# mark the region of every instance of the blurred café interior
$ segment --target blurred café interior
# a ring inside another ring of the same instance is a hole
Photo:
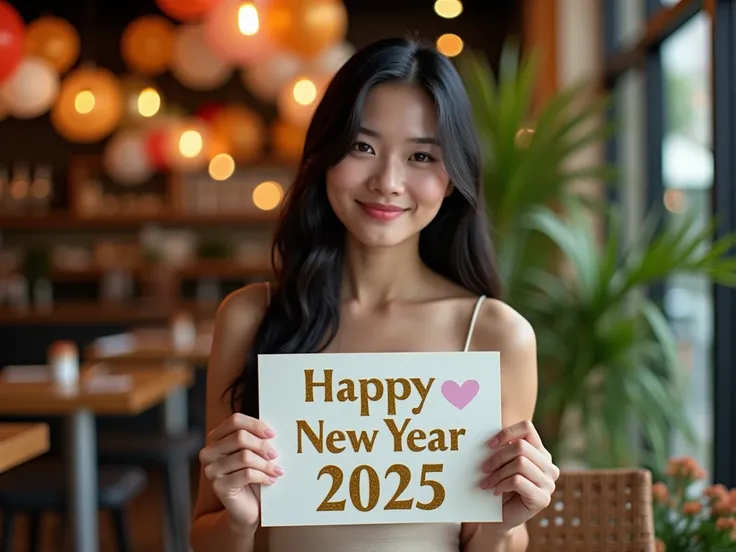
[[[637,0],[193,0],[0,0],[0,231],[0,551],[185,551],[199,468],[197,455],[203,444],[205,377],[216,307],[228,293],[248,283],[267,280],[271,273],[270,238],[282,199],[299,162],[305,131],[324,85],[354,49],[382,37],[411,34],[429,40],[451,59],[471,49],[496,70],[505,44],[518,40],[522,52],[537,51],[540,61],[531,103],[538,105],[569,84],[587,76],[616,90],[618,77],[643,59],[676,29],[662,30],[664,23],[708,16],[724,2]],[[733,425],[712,427],[713,401],[703,398],[707,429],[727,438],[701,456],[706,463],[717,457],[718,478],[736,483],[727,459],[735,453]],[[611,141],[582,155],[603,158],[618,150],[620,164],[628,146]],[[611,38],[614,19],[618,34],[633,13],[639,18],[626,39]],[[273,23],[273,41],[262,40],[262,29]],[[703,380],[723,371],[718,363]],[[266,18],[268,6],[282,17]],[[647,179],[664,187],[661,175]]]

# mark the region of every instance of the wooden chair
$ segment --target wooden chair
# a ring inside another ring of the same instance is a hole
[[[651,475],[649,471],[641,469],[613,469],[604,470],[563,471],[557,483],[557,488],[549,506],[527,523],[530,538],[530,542],[527,552],[655,552],[655,539],[652,514]]]

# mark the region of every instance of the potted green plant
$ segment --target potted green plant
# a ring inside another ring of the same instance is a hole
[[[594,181],[612,186],[616,172],[607,163],[571,164],[586,147],[601,145],[614,129],[606,122],[607,96],[590,93],[590,85],[583,82],[563,89],[533,112],[531,103],[536,64],[534,55],[520,61],[514,49],[505,49],[497,77],[483,58],[470,52],[457,62],[473,105],[484,154],[485,193],[506,292],[505,299],[531,321],[537,333],[540,383],[535,421],[547,445],[560,462],[599,467],[638,465],[665,466],[668,436],[673,427],[692,440],[692,431],[680,408],[684,385],[673,333],[659,305],[648,299],[645,290],[676,272],[704,273],[719,284],[736,284],[736,261],[724,256],[736,241],[731,236],[713,243],[713,224],[694,224],[687,216],[680,222],[651,213],[631,244],[622,244],[620,207],[599,202],[575,184],[579,181]],[[632,436],[632,421],[644,417],[646,423],[636,424],[649,445],[644,451]],[[608,230],[600,241],[595,222]]]

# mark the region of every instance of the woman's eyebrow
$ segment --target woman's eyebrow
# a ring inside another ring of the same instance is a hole
[[[420,144],[426,144],[439,146],[439,142],[437,138],[430,136],[426,136],[422,137],[413,137],[406,140],[409,142]],[[382,135],[378,132],[362,126],[359,129],[359,133],[361,133],[373,137],[381,139]]]

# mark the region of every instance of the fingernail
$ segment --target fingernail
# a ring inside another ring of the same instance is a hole
[[[499,496],[501,493],[498,489],[495,489],[494,488],[493,493],[495,496]]]
[[[268,453],[268,458],[270,459],[274,459],[278,457],[278,453],[273,449],[270,449]]]
[[[276,478],[272,477],[269,477],[268,479],[270,484],[274,484],[276,482]]]
[[[488,489],[490,485],[488,479],[484,479],[480,484],[480,488],[486,490],[484,489]]]
[[[280,476],[284,475],[285,472],[284,471],[281,467],[277,466],[274,468],[274,472],[278,475]]]
[[[267,438],[272,438],[275,436],[275,432],[269,428],[266,428],[264,432],[264,434],[266,437]]]
[[[500,442],[500,440],[498,437],[494,437],[489,443],[490,447],[494,448],[498,446]]]

